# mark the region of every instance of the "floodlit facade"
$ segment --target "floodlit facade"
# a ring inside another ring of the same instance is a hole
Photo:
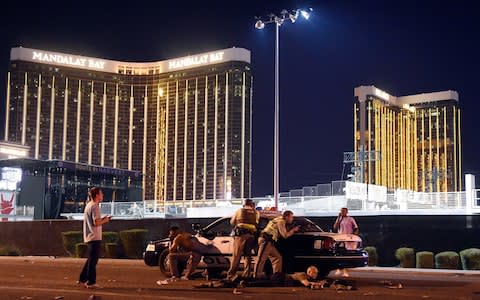
[[[250,197],[251,115],[252,79],[250,68],[250,51],[240,48],[232,48],[163,61],[143,63],[115,61],[19,47],[11,49],[11,63],[7,78],[6,117],[5,140],[29,146],[31,158],[43,160],[60,160],[143,172],[144,199],[173,200],[242,198]]]
[[[445,91],[397,97],[391,95],[373,86],[361,86],[354,89],[355,100],[354,107],[354,148],[358,156],[355,163],[356,181],[385,186],[390,190],[399,189],[405,189],[423,192],[449,192],[462,190],[461,114],[458,93],[454,91]]]

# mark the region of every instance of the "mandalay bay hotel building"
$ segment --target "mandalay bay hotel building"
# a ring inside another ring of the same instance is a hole
[[[250,66],[250,51],[240,48],[232,48],[157,62],[123,62],[19,47],[11,49],[11,60],[7,86],[5,140],[30,147],[30,157],[42,160],[62,160],[114,168],[140,171],[144,174],[143,181],[144,199],[169,200],[216,199],[242,198],[250,196],[251,169],[251,115],[252,81]]]
[[[357,153],[364,151],[369,153],[370,159],[358,159],[355,168],[361,170],[357,181],[385,186],[390,190],[399,189],[411,190],[421,192],[452,192],[462,190],[462,174],[461,163],[462,159],[461,140],[460,113],[458,93],[453,90],[404,96],[393,96],[373,86],[361,86],[354,89],[355,98],[354,109],[354,148]]]

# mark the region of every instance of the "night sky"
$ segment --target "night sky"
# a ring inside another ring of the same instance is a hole
[[[0,76],[1,138],[4,132],[5,85],[11,47],[20,46],[123,61],[155,61],[236,46],[251,50],[254,79],[253,114],[253,197],[272,193],[272,176],[274,89],[274,26],[267,26],[262,32],[254,28],[255,16],[292,8],[313,7],[314,12],[309,21],[299,20],[296,24],[287,23],[281,27],[280,37],[281,181],[281,191],[340,179],[342,170],[342,153],[353,149],[353,88],[360,85],[374,85],[396,96],[445,90],[458,90],[462,109],[463,170],[480,176],[480,160],[477,153],[480,146],[479,124],[480,98],[478,94],[480,63],[478,44],[480,36],[480,11],[474,8],[475,1],[286,1],[243,0],[239,1],[34,1],[14,1],[4,2],[0,11]]]

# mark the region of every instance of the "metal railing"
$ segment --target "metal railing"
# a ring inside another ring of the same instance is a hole
[[[473,203],[473,212],[480,212],[480,189],[473,192],[474,198],[471,202],[467,201],[467,192],[425,193],[398,190],[395,194],[387,194],[382,197],[375,198],[371,197],[357,197],[363,199],[348,198],[344,195],[327,196],[279,197],[279,210],[290,209],[298,215],[311,216],[336,215],[341,207],[346,207],[355,215],[419,214],[467,214],[468,203]],[[139,202],[104,202],[100,204],[102,214],[107,214],[122,219],[153,218],[185,218],[208,217],[218,217],[230,215],[242,205],[242,199],[220,200],[211,200],[160,201],[150,200]],[[257,206],[264,209],[274,207],[274,198],[252,198]],[[63,214],[71,218],[81,218],[82,214]]]
[[[472,208],[475,210],[480,210],[480,189],[474,189],[473,192],[473,199]]]

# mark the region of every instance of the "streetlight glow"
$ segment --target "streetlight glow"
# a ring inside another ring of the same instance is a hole
[[[313,10],[312,8],[309,8],[308,12],[307,10],[301,10],[301,13],[303,17],[307,20],[309,19],[310,15]]]
[[[259,20],[255,23],[255,28],[258,29],[263,29],[265,27],[265,23],[263,21]]]
[[[276,23],[275,30],[275,101],[274,124],[274,169],[273,180],[274,190],[273,194],[275,203],[275,207],[278,211],[279,189],[279,118],[279,48],[279,29],[285,20],[289,20],[293,23],[295,23],[300,13],[308,21],[312,10],[314,9],[310,8],[306,10],[295,9],[290,11],[283,9],[279,15],[269,14],[265,22],[258,18],[254,26],[258,29],[264,29],[265,24]]]
[[[290,13],[289,16],[290,19],[292,23],[296,23],[295,22],[297,19],[299,14],[299,10],[295,10],[295,12],[294,13]]]

